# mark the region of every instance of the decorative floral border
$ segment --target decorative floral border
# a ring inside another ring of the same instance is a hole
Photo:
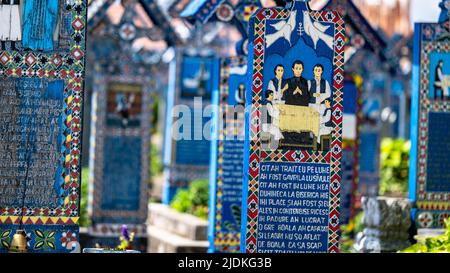
[[[34,253],[49,253],[53,252],[68,253],[72,252],[77,253],[81,252],[78,240],[79,228],[75,225],[27,225],[25,229],[26,234],[29,239],[27,242],[27,252]],[[19,226],[17,225],[10,225],[6,224],[4,225],[0,225],[0,253],[4,253],[8,252],[14,235]]]
[[[331,165],[331,172],[329,223],[328,246],[328,252],[339,252],[338,234],[339,230],[340,178],[340,159],[342,155],[342,134],[344,69],[345,25],[340,15],[334,11],[311,11],[310,15],[317,21],[335,24],[335,44],[333,64],[333,74],[334,102],[332,119],[334,130],[332,134],[331,151],[327,152],[293,151],[267,153],[260,148],[261,142],[259,137],[260,131],[260,120],[261,114],[259,109],[262,104],[263,75],[266,19],[285,19],[290,15],[290,10],[275,8],[266,8],[258,11],[254,18],[254,41],[253,60],[252,109],[250,115],[250,146],[247,209],[245,248],[247,253],[257,253],[257,227],[258,211],[259,163],[270,157],[270,160],[292,162],[309,162],[326,163]]]

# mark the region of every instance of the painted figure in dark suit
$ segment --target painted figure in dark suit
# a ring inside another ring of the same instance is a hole
[[[293,63],[292,68],[294,75],[295,76],[289,79],[287,85],[287,89],[284,94],[283,99],[285,100],[285,104],[290,105],[305,106],[306,108],[309,104],[310,99],[310,95],[308,91],[308,81],[302,77],[303,69],[304,71],[304,66],[303,62],[297,60]]]

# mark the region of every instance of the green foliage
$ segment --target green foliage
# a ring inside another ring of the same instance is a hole
[[[362,222],[363,216],[363,212],[359,212],[348,224],[341,226],[341,230],[342,234],[340,240],[340,251],[343,253],[349,253],[353,252],[353,248],[354,240],[355,235],[362,231],[364,229],[363,220]]]
[[[163,170],[163,166],[162,166],[160,153],[159,148],[157,145],[152,143],[151,145],[150,164],[151,175],[154,176],[161,174]]]
[[[157,95],[153,95],[152,98],[153,102],[152,109],[152,122],[151,120],[152,126],[152,134],[156,134],[158,131],[159,110],[159,103],[160,103]]]
[[[396,139],[384,138],[381,143],[381,170],[380,193],[382,195],[405,195],[408,190],[408,176],[409,166],[410,142],[402,139]]]
[[[203,180],[199,180],[193,181],[187,189],[179,189],[170,205],[171,207],[180,212],[184,213],[188,213],[196,216],[203,219],[208,219],[208,180],[207,179]]]
[[[364,227],[365,229],[363,222],[364,212],[362,211],[356,215],[353,221],[354,226],[353,230],[354,234],[356,234],[363,231]]]
[[[87,211],[88,201],[88,184],[89,172],[89,168],[85,167],[82,169],[81,186],[81,195],[80,208],[80,212],[79,225],[82,227],[88,227],[90,223],[90,222]]]
[[[400,253],[450,253],[450,217],[445,222],[446,229],[444,234],[439,236],[431,237],[422,237],[417,236],[418,243],[411,246],[399,252]]]

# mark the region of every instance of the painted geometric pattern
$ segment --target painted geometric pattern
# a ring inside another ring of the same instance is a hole
[[[311,11],[310,15],[316,20],[335,24],[335,33],[334,38],[335,42],[333,66],[333,86],[334,90],[333,123],[334,131],[332,132],[331,151],[326,153],[303,151],[296,154],[301,162],[328,162],[331,166],[331,176],[328,243],[328,252],[339,252],[338,242],[339,220],[340,186],[340,159],[342,155],[343,86],[344,82],[344,52],[345,30],[344,22],[338,13],[333,11]],[[246,253],[257,253],[257,235],[259,172],[259,163],[264,159],[271,158],[274,154],[266,154],[261,150],[260,133],[261,115],[260,110],[263,94],[262,90],[265,40],[266,19],[286,19],[289,15],[289,10],[274,8],[266,8],[258,11],[254,19],[254,42],[252,100],[250,134],[249,175],[247,205],[247,230],[245,238]],[[276,152],[281,161],[295,159],[292,152]]]
[[[52,52],[28,51],[22,51],[20,41],[16,45],[19,51],[8,50],[0,51],[0,77],[56,79],[64,80],[64,107],[65,111],[63,114],[66,118],[64,123],[63,132],[65,139],[62,149],[61,161],[64,169],[62,173],[64,182],[63,189],[67,194],[64,198],[63,206],[55,207],[0,207],[0,224],[19,224],[23,213],[23,221],[28,224],[52,225],[61,224],[71,225],[78,223],[79,208],[80,164],[81,142],[81,121],[83,89],[83,80],[85,63],[85,36],[86,14],[86,1],[76,0],[70,10],[72,20],[70,45],[68,49],[58,49]]]
[[[224,252],[239,252],[240,248],[240,233],[235,233],[231,232],[227,233],[221,232],[222,226],[222,212],[223,206],[222,202],[223,190],[223,164],[224,139],[230,134],[237,136],[235,132],[230,132],[223,130],[222,126],[219,126],[218,143],[217,169],[215,214],[214,235],[214,247],[215,251]],[[242,57],[231,57],[223,60],[221,64],[220,83],[219,116],[226,116],[228,105],[230,67],[246,64],[246,58]],[[243,128],[243,124],[240,126],[238,125],[239,121],[232,119],[225,122],[228,124],[235,122],[237,123],[231,128]]]
[[[428,134],[428,116],[430,112],[450,112],[450,104],[449,100],[441,101],[430,100],[428,96],[429,89],[430,69],[430,54],[435,53],[446,53],[450,54],[450,43],[445,41],[439,42],[434,41],[432,42],[427,41],[432,38],[436,32],[436,28],[440,28],[440,24],[427,24],[422,26],[423,37],[422,35],[420,89],[418,143],[417,183],[417,205],[419,209],[428,210],[450,210],[450,192],[426,192],[427,162]]]
[[[78,236],[79,230],[78,226],[74,225],[57,224],[53,225],[30,224],[26,227],[25,231],[29,239],[27,242],[27,252],[34,253],[69,252],[80,253],[80,245],[78,241]],[[0,226],[0,253],[8,252],[14,235],[19,227],[19,225],[4,224]]]
[[[90,193],[89,204],[89,214],[94,218],[116,218],[145,219],[147,212],[147,184],[149,177],[149,162],[148,153],[150,146],[150,137],[152,115],[151,108],[151,95],[154,91],[153,82],[150,78],[143,75],[130,75],[126,74],[106,76],[100,73],[95,75],[94,92],[96,93],[94,107],[95,115],[92,117],[93,129],[91,137],[95,140],[95,143],[91,143],[90,163],[92,170],[89,176]],[[104,154],[104,139],[107,135],[128,136],[143,136],[141,159],[142,164],[141,169],[141,180],[139,192],[139,210],[103,210],[101,207],[102,193],[103,195],[102,186]],[[106,125],[106,115],[107,87],[109,83],[134,84],[140,84],[143,86],[142,93],[142,126],[134,129],[124,129],[108,128]],[[95,223],[94,228],[99,232],[107,231],[109,229],[97,228],[95,226],[102,223]]]

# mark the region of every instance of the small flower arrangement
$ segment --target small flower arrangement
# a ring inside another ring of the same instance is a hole
[[[133,249],[133,245],[132,244],[134,239],[135,233],[133,232],[129,233],[127,225],[122,225],[121,232],[121,236],[119,237],[120,241],[120,243],[118,247],[116,248],[119,250],[131,250]]]
[[[128,226],[126,225],[122,225],[121,230],[121,234],[119,238],[120,242],[120,243],[117,247],[113,248],[106,247],[102,247],[98,244],[97,243],[95,247],[97,250],[101,250],[101,252],[125,252],[132,251],[133,249],[133,243],[132,245],[135,235],[134,231],[130,233],[128,230]]]

